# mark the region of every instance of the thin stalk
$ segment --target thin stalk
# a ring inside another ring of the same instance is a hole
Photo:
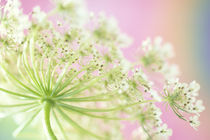
[[[40,108],[38,111],[37,111],[29,118],[23,123],[13,132],[13,136],[17,137],[27,126],[31,124],[31,123],[39,113],[41,110]]]
[[[59,86],[62,82],[63,78],[66,73],[67,69],[68,70],[70,63],[67,63],[65,66],[65,67],[61,73],[60,73],[55,85],[51,94],[52,97],[55,93],[55,96],[57,92],[56,91]]]
[[[186,119],[184,117],[184,115],[183,117],[181,113],[180,115],[180,113],[175,107],[171,106],[172,109],[177,116],[181,119],[186,121]]]
[[[88,113],[85,112],[72,109],[71,110],[64,108],[66,110],[71,112],[75,112],[79,114],[94,118],[106,120],[130,120],[133,118],[121,118],[113,117],[101,116]]]
[[[81,92],[89,88],[95,84],[97,82],[107,75],[108,74],[102,75],[97,77],[90,80],[86,80],[89,82],[85,84],[87,85],[83,85],[86,81],[82,83],[77,84],[76,86],[72,87],[69,89],[57,95],[57,97],[61,97],[61,98],[63,97],[72,96]],[[79,87],[83,87],[81,88],[73,91],[72,90],[78,87],[79,88]]]
[[[30,106],[26,108],[19,110],[15,110],[14,112],[6,114],[2,117],[1,115],[1,118],[9,117],[10,116],[14,116],[16,114],[22,113],[31,112],[35,110],[39,107],[41,106],[37,105],[32,105],[34,106]]]
[[[39,64],[40,66],[39,65],[40,76],[41,74],[40,78],[41,76],[40,81],[42,82],[42,86],[45,92],[45,93],[49,93],[48,92],[46,81],[44,74],[44,67],[43,69],[44,62],[44,58],[42,57],[40,62],[37,61],[36,64],[37,68]],[[39,72],[38,73],[39,75]]]
[[[37,68],[35,64],[34,51],[34,41],[33,36],[30,40],[30,42],[29,47],[31,48],[29,48],[31,61],[33,73],[34,73],[35,79],[38,83],[40,87],[43,91],[43,93],[46,93],[44,87],[42,83],[44,82],[42,81],[41,81]],[[26,62],[28,63],[27,59]],[[24,54],[25,56],[25,53]]]
[[[49,75],[48,83],[49,89],[52,90],[53,88],[54,81],[55,73],[57,69],[60,64],[56,64],[56,67],[55,65],[52,71],[50,77]]]
[[[81,82],[79,82],[72,87],[68,89],[67,89],[58,95],[58,96],[56,97],[61,96],[65,94],[68,94],[72,92],[76,89],[80,90],[78,89],[81,88],[82,86],[82,88],[88,85],[89,85],[90,82],[96,79],[97,78],[92,78],[94,79],[86,80],[85,80]]]
[[[48,66],[47,70],[45,74],[45,79],[44,77],[45,81],[45,85],[48,92],[50,91],[50,80],[51,66],[52,61],[53,60],[49,59]]]
[[[112,98],[116,93],[116,91],[114,91],[110,93],[101,93],[97,95],[91,96],[82,97],[74,98],[61,98],[62,99],[66,100],[67,99],[67,100],[70,99],[82,99],[86,100],[87,98],[87,100],[94,99],[100,99],[97,97],[101,97]],[[60,95],[58,95],[56,99],[60,99],[60,97]],[[106,97],[107,96],[109,97]]]
[[[20,97],[22,97],[35,100],[38,99],[39,99],[39,98],[31,96],[26,95],[19,93],[18,93],[11,91],[1,88],[0,87],[0,91],[1,91],[8,94],[13,95]]]
[[[79,74],[87,69],[87,67],[84,67],[84,68],[80,70],[74,74],[73,74],[71,78],[65,81],[63,85],[59,88],[58,89],[56,92],[59,93],[64,89],[73,81],[75,77],[79,75]]]
[[[25,72],[26,72],[30,79],[31,83],[33,83],[35,87],[38,87],[35,89],[38,89],[38,92],[41,93],[42,93],[41,89],[36,79],[35,78],[35,77],[32,70],[31,70],[26,61],[28,60],[24,60],[28,58],[24,58],[24,53],[22,56],[22,61],[24,68]]]
[[[19,104],[7,105],[0,105],[0,107],[7,107],[5,108],[9,107],[7,108],[14,107],[18,107],[22,106],[20,107],[30,105],[37,103],[38,102],[32,102],[30,103]]]
[[[88,83],[88,84],[79,89],[75,90],[71,92],[66,92],[66,91],[58,95],[61,97],[66,97],[75,95],[89,88],[95,84],[95,83],[99,81],[101,77],[98,77],[93,79],[89,82]]]
[[[16,81],[19,85],[31,92],[33,94],[40,97],[40,94],[30,88],[24,84],[20,81],[13,75],[2,65],[0,65],[3,71],[7,74],[9,75],[7,76],[11,76],[9,77]]]
[[[64,99],[60,99],[61,101],[68,102],[92,102],[105,101],[109,101],[113,99],[111,98],[97,99],[98,98],[94,99],[88,99],[74,98],[68,98]]]
[[[175,103],[173,104],[179,109],[185,112],[190,113],[190,112],[184,109],[177,104]]]
[[[148,135],[148,140],[152,140],[152,138],[148,131],[144,126],[144,124],[142,124],[142,128],[144,132]]]
[[[53,115],[57,124],[60,129],[60,130],[62,133],[65,140],[69,140],[68,139],[65,133],[64,128],[63,128],[61,123],[58,118],[54,110],[53,111]]]
[[[64,119],[72,125],[70,126],[72,126],[76,129],[82,133],[84,133],[96,138],[100,140],[105,139],[103,137],[99,136],[98,135],[91,132],[85,129],[78,124],[74,121],[67,115],[58,107],[57,108],[58,112],[62,115],[60,116],[63,116]]]
[[[32,82],[28,79],[26,77],[21,70],[21,66],[20,68],[21,64],[20,65],[22,56],[21,54],[18,58],[17,65],[17,69],[22,78],[26,80],[25,81],[29,84],[38,92],[40,92],[38,88],[32,83],[34,82]]]
[[[153,102],[157,102],[154,100],[148,100],[146,101],[138,102],[126,105],[122,105],[117,107],[111,108],[104,108],[106,109],[98,108],[92,108],[92,109],[80,107],[69,105],[70,104],[58,103],[58,105],[59,105],[66,108],[71,109],[69,110],[74,109],[79,111],[88,112],[109,112],[122,110],[122,109],[134,106],[139,104]]]
[[[28,42],[26,45],[25,43],[24,49],[23,56],[22,54],[22,59],[25,70],[32,80],[34,84],[38,87],[39,87],[39,89],[43,90],[41,86],[39,81],[38,80],[37,75],[35,75],[36,73],[34,72],[36,72],[34,68],[34,60],[31,60],[32,62],[31,61],[33,69],[32,70],[29,64],[27,56],[28,56],[26,52],[28,46]],[[31,55],[30,57],[32,57]],[[30,52],[31,54],[31,51]]]

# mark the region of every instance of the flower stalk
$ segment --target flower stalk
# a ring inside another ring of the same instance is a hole
[[[57,140],[56,136],[55,135],[51,126],[51,120],[50,122],[51,115],[52,105],[51,101],[46,100],[45,102],[44,100],[44,126],[47,136],[48,140]]]

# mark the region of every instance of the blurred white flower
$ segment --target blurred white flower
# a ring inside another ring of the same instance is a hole
[[[45,20],[47,16],[45,12],[42,12],[39,6],[37,6],[33,8],[32,16],[33,20],[34,20],[39,23],[41,23]]]
[[[197,128],[200,124],[199,119],[198,121],[199,117],[195,115],[195,116],[190,117],[189,122],[192,127],[196,130],[197,130]]]

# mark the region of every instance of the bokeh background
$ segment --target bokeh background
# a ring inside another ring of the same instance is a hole
[[[104,11],[108,16],[113,16],[118,20],[120,28],[135,40],[130,47],[123,50],[126,57],[130,60],[135,60],[133,55],[137,47],[139,47],[142,41],[143,40],[148,37],[162,36],[167,41],[172,43],[176,52],[176,56],[173,60],[173,62],[179,64],[181,72],[181,80],[184,82],[189,82],[195,79],[200,83],[201,87],[200,97],[204,100],[204,105],[206,106],[206,110],[201,115],[201,125],[198,131],[193,130],[187,123],[175,117],[172,111],[168,110],[168,112],[163,115],[163,120],[168,123],[169,127],[173,129],[173,135],[170,140],[210,140],[210,108],[209,110],[210,104],[210,51],[210,0],[86,0],[87,5],[89,10],[96,12]],[[48,11],[53,7],[48,0],[21,0],[23,9],[25,13],[31,12],[33,6],[39,5],[43,11]],[[12,140],[11,134],[15,127],[13,123],[9,120],[0,120],[0,140]],[[129,129],[124,130],[126,140],[130,140],[129,133],[132,128],[132,124]]]

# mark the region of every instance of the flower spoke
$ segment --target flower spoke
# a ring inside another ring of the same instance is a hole
[[[100,80],[100,77],[96,77],[98,78],[95,78],[90,81],[85,85],[81,88],[77,89],[73,91],[70,90],[72,90],[76,87],[73,87],[70,89],[58,95],[61,97],[66,97],[75,95],[82,92],[83,91],[84,91],[91,87]],[[80,84],[79,86],[81,86]]]
[[[85,133],[96,138],[101,140],[104,139],[103,137],[99,136],[98,135],[91,132],[85,129],[78,124],[74,121],[67,115],[58,107],[57,108],[58,112],[62,115],[60,116],[63,116],[64,119],[72,125],[70,126],[72,126],[76,129],[82,133]]]
[[[39,99],[39,98],[31,96],[18,93],[14,92],[1,88],[0,87],[0,91],[1,91],[8,94],[13,95],[20,97],[22,97],[35,100]]]
[[[133,118],[121,118],[113,117],[101,116],[88,113],[84,112],[85,111],[80,111],[75,109],[71,109],[71,110],[67,108],[63,107],[64,109],[71,112],[75,112],[81,115],[83,115],[95,118],[106,120],[130,120]]]
[[[67,136],[66,136],[64,128],[63,128],[61,123],[58,118],[54,110],[53,111],[53,115],[57,124],[60,129],[60,130],[62,133],[65,140],[68,140]]]
[[[29,112],[33,111],[39,107],[41,106],[39,105],[35,105],[37,104],[33,105],[28,107],[28,106],[27,104],[27,108],[22,109],[18,110],[15,110],[15,111],[8,114],[5,114],[3,117],[3,118],[6,117],[12,116],[16,114]],[[2,117],[2,116],[1,115],[1,117]]]
[[[66,80],[64,83],[56,92],[59,93],[67,87],[74,79],[76,77],[82,72],[86,70],[88,68],[86,67],[83,68],[77,72],[73,75],[71,75],[73,76],[69,78],[71,79]]]
[[[109,108],[103,109],[97,108],[93,109],[80,107],[74,106],[68,104],[60,103],[56,103],[59,105],[66,108],[71,109],[69,110],[74,109],[79,111],[90,112],[109,112],[122,110],[126,108],[134,106],[139,104],[151,102],[157,102],[153,100],[148,100],[146,101],[138,102],[130,104],[118,106],[118,107]]]
[[[1,67],[6,74],[8,74],[8,76],[9,76],[14,80],[21,86],[27,90],[31,92],[29,93],[31,93],[37,96],[40,96],[40,94],[35,91],[24,84],[20,81],[13,75],[8,71],[6,69],[2,64]]]
[[[19,104],[7,105],[0,105],[0,107],[10,108],[11,107],[15,107],[13,108],[25,106],[35,104],[38,102],[32,102],[30,103]]]
[[[62,82],[64,76],[69,67],[70,63],[67,63],[65,66],[65,67],[61,73],[60,73],[55,85],[51,94],[52,97],[55,93],[55,96],[57,94],[56,91],[59,86]]]
[[[113,99],[114,98],[110,98],[96,99],[98,98],[94,99],[90,99],[76,98],[66,98],[64,99],[60,99],[61,101],[68,102],[92,102],[105,101],[109,101]]]
[[[17,69],[22,78],[26,80],[25,81],[29,84],[38,92],[40,92],[40,91],[33,82],[30,78],[28,80],[27,77],[26,78],[25,74],[23,74],[23,73],[20,66],[21,64],[21,60],[22,56],[21,54],[18,58],[17,67]],[[27,72],[26,72],[27,74],[29,73]]]
[[[38,109],[34,114],[25,121],[13,132],[13,136],[17,137],[27,126],[31,124],[31,123],[39,113],[40,113],[41,109]]]

